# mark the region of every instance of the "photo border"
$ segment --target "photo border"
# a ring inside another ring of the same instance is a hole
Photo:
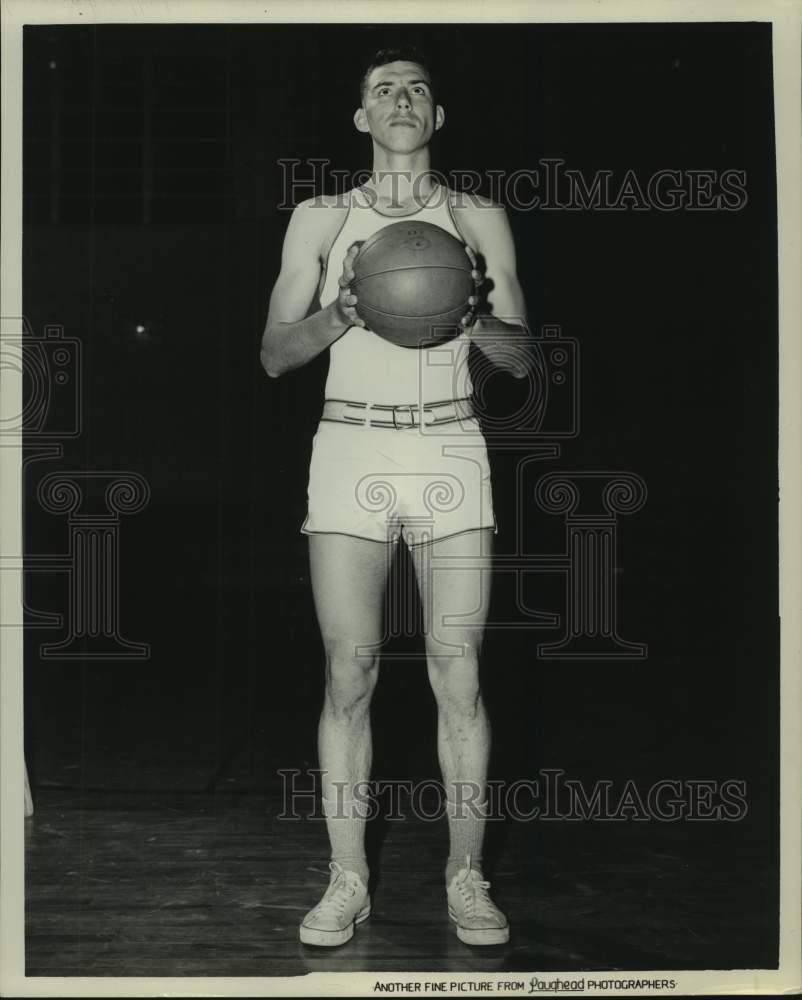
[[[801,709],[802,597],[799,590],[802,565],[802,338],[800,330],[802,199],[802,118],[801,107],[802,0],[727,0],[705,5],[677,0],[566,0],[484,4],[474,0],[441,0],[436,7],[440,22],[618,23],[759,21],[773,24],[774,92],[779,272],[779,564],[781,629],[780,644],[780,913],[779,970],[593,971],[593,979],[659,978],[676,980],[674,994],[787,993],[802,989],[800,954],[802,762]],[[373,995],[376,983],[524,979],[536,973],[545,981],[580,976],[575,972],[456,973],[362,972],[253,977],[24,977],[23,666],[23,627],[5,626],[0,631],[0,996],[148,996],[171,995],[314,996]],[[22,313],[22,28],[23,24],[200,23],[431,23],[432,5],[421,1],[386,4],[362,0],[258,2],[254,0],[117,0],[100,4],[53,0],[6,0],[2,5],[2,171],[0,251],[2,336],[21,336]],[[22,442],[6,435],[0,448],[0,559],[22,554]],[[0,623],[22,620],[22,572],[0,572]],[[4,412],[22,412],[22,373],[5,368],[0,373]],[[586,989],[586,995],[617,995],[618,991]],[[631,989],[631,995],[656,995],[656,991]]]

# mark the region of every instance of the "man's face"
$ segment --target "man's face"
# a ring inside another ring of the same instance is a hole
[[[440,128],[444,119],[443,108],[434,106],[428,72],[415,62],[397,61],[373,69],[368,79],[363,99],[363,106],[356,111],[354,118],[357,130],[370,133],[379,145],[391,152],[409,153],[427,145],[434,131]]]

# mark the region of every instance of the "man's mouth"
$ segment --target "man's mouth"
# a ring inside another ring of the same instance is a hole
[[[415,127],[416,123],[413,119],[395,119],[390,121],[390,125],[401,125],[409,127]]]

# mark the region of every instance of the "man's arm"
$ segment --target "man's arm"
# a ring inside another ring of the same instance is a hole
[[[354,276],[350,266],[356,251],[352,246],[345,260],[339,298],[308,317],[308,311],[316,293],[321,271],[322,222],[331,220],[331,214],[317,201],[301,203],[293,212],[284,241],[280,274],[272,291],[266,324],[261,343],[260,360],[267,374],[273,378],[301,366],[319,354],[342,335],[350,325],[364,325],[351,306],[357,301],[350,293],[346,283]]]
[[[517,378],[524,378],[531,368],[534,344],[528,329],[525,299],[517,276],[515,247],[505,208],[484,200],[468,209],[460,209],[459,221],[470,246],[482,254],[486,263],[485,279],[493,282],[487,298],[490,311],[478,313],[469,331],[469,337],[489,360]]]

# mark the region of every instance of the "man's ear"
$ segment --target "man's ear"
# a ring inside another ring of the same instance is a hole
[[[361,132],[365,133],[369,131],[369,128],[364,107],[360,107],[355,111],[353,119],[356,129]]]
[[[436,105],[435,112],[435,131],[441,128],[444,122],[445,117],[445,113],[443,107],[439,105]]]

